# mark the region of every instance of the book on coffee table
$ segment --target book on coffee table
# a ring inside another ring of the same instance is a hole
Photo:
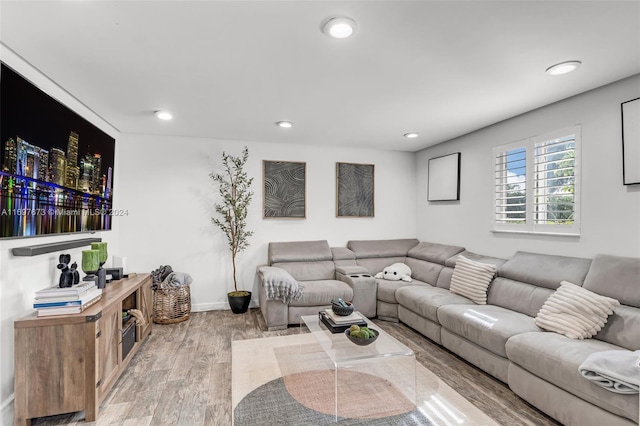
[[[367,322],[361,317],[357,320],[353,322],[336,324],[327,314],[328,313],[324,311],[319,312],[319,317],[322,323],[328,328],[331,333],[343,333],[347,329],[351,327],[351,325],[355,324],[362,327],[367,326]]]
[[[363,320],[362,316],[358,312],[354,312],[346,316],[342,316],[335,313],[331,308],[326,308],[325,312],[332,321],[337,324],[348,324],[346,323],[352,324],[357,322]]]

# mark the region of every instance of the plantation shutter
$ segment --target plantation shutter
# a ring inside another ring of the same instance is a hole
[[[574,134],[563,137],[535,143],[535,155],[534,159],[535,169],[534,181],[535,209],[533,217],[535,224],[548,224],[569,225],[573,224],[575,216],[575,136]]]
[[[526,180],[527,169],[526,158],[526,140],[502,146],[494,150],[495,166],[494,172],[495,186],[494,203],[495,207],[494,218],[494,226],[507,229],[513,227],[510,225],[522,225],[527,223]]]

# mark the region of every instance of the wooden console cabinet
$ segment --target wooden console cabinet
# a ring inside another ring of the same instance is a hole
[[[14,322],[15,346],[15,397],[14,408],[16,425],[29,425],[34,418],[85,410],[85,421],[96,421],[99,405],[140,347],[143,341],[151,332],[151,316],[153,307],[152,280],[149,274],[143,274],[106,284],[101,301],[79,314],[43,317],[37,318],[35,312]],[[144,327],[136,326],[136,337],[130,352],[123,358],[123,331],[127,325],[122,323],[122,310],[138,308],[148,322]]]

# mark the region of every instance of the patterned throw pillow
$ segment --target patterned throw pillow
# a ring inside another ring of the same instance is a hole
[[[468,298],[477,304],[487,304],[487,292],[489,285],[493,279],[497,269],[495,265],[478,262],[468,259],[463,256],[459,256],[457,260],[451,280],[450,291]]]
[[[545,302],[535,318],[535,323],[541,328],[561,334],[574,339],[581,339],[590,338],[597,334],[608,320],[608,316],[612,314],[615,307],[619,305],[619,301],[611,298],[599,295],[567,281],[563,281],[560,286]]]

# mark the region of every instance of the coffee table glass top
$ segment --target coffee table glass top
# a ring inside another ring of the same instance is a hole
[[[367,323],[369,328],[373,328],[379,332],[379,337],[372,343],[366,346],[360,346],[351,342],[344,333],[331,333],[321,321],[318,315],[301,316],[301,328],[306,325],[323,349],[335,364],[341,364],[348,362],[383,357],[406,356],[414,357],[413,351],[379,328],[369,319],[358,313]]]

